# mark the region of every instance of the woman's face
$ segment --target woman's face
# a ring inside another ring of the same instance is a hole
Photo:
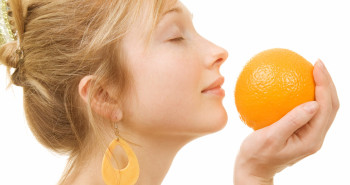
[[[197,33],[194,28],[192,22],[192,16],[189,12],[181,3],[178,3],[164,14],[153,31],[148,46],[141,20],[139,24],[134,25],[133,29],[127,34],[123,42],[123,48],[126,53],[127,63],[133,78],[133,88],[127,98],[125,105],[123,105],[123,127],[131,129],[133,132],[160,135],[182,135],[199,136],[217,131],[224,127],[227,121],[227,114],[222,104],[224,95],[215,94],[214,91],[202,92],[221,76],[219,70],[220,66],[227,58],[227,52],[223,49],[206,40]]]

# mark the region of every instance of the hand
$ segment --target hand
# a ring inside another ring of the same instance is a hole
[[[313,73],[316,85],[315,94],[316,101],[308,102],[301,105],[295,108],[277,122],[269,126],[254,132],[247,137],[243,142],[236,160],[235,168],[234,181],[236,185],[268,185],[273,184],[273,176],[285,168],[294,164],[304,158],[318,151],[321,147],[325,137],[334,119],[339,108],[339,102],[335,86],[330,75],[320,60],[318,60],[315,65]]]

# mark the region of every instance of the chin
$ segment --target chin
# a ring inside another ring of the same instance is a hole
[[[206,117],[205,115],[205,120],[203,125],[202,123],[203,129],[203,131],[204,135],[214,133],[219,131],[223,129],[226,125],[228,120],[228,116],[226,111],[223,107],[222,109],[214,114],[215,113],[209,114],[208,113]]]
[[[213,132],[216,132],[222,130],[226,125],[228,120],[228,116],[226,111],[224,110],[221,116],[219,117],[218,118],[216,123],[214,124],[215,126],[213,130]]]

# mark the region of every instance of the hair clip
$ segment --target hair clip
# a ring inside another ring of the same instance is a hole
[[[10,9],[10,7],[8,5],[7,0],[0,0],[0,45],[10,42],[15,40],[14,34],[13,34],[9,20],[8,12]]]

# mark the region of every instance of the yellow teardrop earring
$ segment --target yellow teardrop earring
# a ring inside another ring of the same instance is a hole
[[[106,151],[103,158],[102,167],[102,173],[103,179],[106,184],[107,185],[132,185],[136,184],[137,181],[139,176],[139,164],[137,158],[135,154],[126,141],[119,137],[119,132],[117,124],[115,124],[115,133],[117,137],[117,138],[112,141]],[[118,170],[120,169],[115,169],[112,164],[116,162],[116,158],[117,157],[113,156],[113,151],[117,145],[122,147],[125,151],[127,155],[128,159],[128,163],[126,167],[124,169]]]

